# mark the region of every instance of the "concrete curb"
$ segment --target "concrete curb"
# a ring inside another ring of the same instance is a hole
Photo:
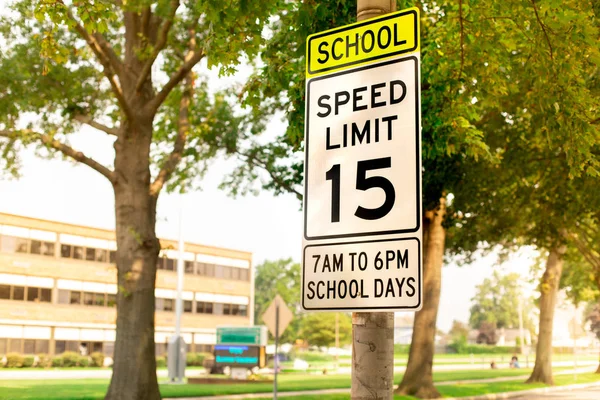
[[[529,395],[550,393],[564,391],[572,391],[574,390],[600,386],[600,382],[593,382],[591,383],[586,383],[569,385],[548,387],[517,391],[509,392],[497,393],[465,397],[444,398],[444,400],[494,400],[518,398]]]

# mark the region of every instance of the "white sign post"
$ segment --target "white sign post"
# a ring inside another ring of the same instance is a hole
[[[398,31],[397,18],[385,17],[388,19],[352,25],[309,37],[305,138],[305,180],[302,305],[305,310],[332,311],[372,311],[419,310],[422,303],[422,269],[421,242],[422,238],[420,100],[420,63],[417,38],[413,50],[374,57],[364,50],[385,43],[386,34]],[[326,64],[333,58],[352,55],[355,47],[363,50],[365,63],[355,57],[346,64]],[[315,65],[323,59],[323,73],[315,75]],[[407,42],[394,38],[400,46]],[[326,49],[331,49],[331,54],[323,55]]]

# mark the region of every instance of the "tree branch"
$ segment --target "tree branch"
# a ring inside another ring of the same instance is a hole
[[[181,66],[178,71],[173,74],[170,79],[148,105],[148,112],[155,113],[169,94],[185,77],[192,69],[205,55],[203,49],[197,49],[186,53],[185,61]]]
[[[262,169],[266,171],[274,182],[281,188],[290,193],[295,195],[299,201],[303,199],[303,195],[289,184],[284,181],[278,176],[269,168],[268,168],[267,164],[257,159],[253,156],[245,154],[238,150],[236,150],[235,153],[242,157],[249,163],[254,166]]]
[[[120,135],[117,129],[111,128],[97,122],[93,120],[90,116],[77,114],[79,115],[74,115],[74,119],[82,123],[90,126],[94,128],[102,131],[110,135],[116,136]]]
[[[150,192],[151,196],[157,197],[164,185],[172,176],[181,160],[190,128],[189,115],[189,110],[193,92],[193,77],[191,67],[185,76],[184,88],[180,102],[178,124],[178,130],[173,149],[169,156],[154,180],[150,187]],[[189,41],[188,46],[190,50],[196,48],[195,32],[193,28],[189,28]],[[186,61],[188,61],[188,56],[191,57],[191,50],[186,57]]]
[[[67,17],[73,21],[77,33],[83,38],[94,53],[103,67],[103,73],[111,84],[112,90],[115,95],[122,110],[129,120],[133,115],[122,91],[120,84],[115,78],[116,74],[115,71],[122,72],[123,64],[103,37],[99,34],[90,35],[88,31],[82,26],[69,9],[67,9]]]
[[[48,135],[39,133],[32,130],[9,131],[5,130],[0,130],[0,137],[3,137],[11,139],[16,139],[21,134],[31,137],[45,145],[91,168],[105,177],[112,183],[115,179],[114,172],[108,168],[82,153]]]
[[[542,29],[550,50],[550,56],[553,61],[553,49],[549,38],[544,24],[543,23],[540,18],[538,12],[535,2],[535,0],[531,0],[532,6],[533,6],[536,17],[537,20]]]
[[[190,127],[189,118],[189,110],[193,89],[192,73],[189,72],[185,80],[185,86],[180,103],[178,126],[178,130],[173,149],[169,156],[154,180],[150,187],[150,192],[151,196],[158,196],[165,183],[169,180],[175,171],[182,157]]]
[[[153,51],[149,59],[145,63],[137,81],[135,90],[139,93],[151,70],[151,68],[159,54],[163,50],[166,45],[168,37],[168,34],[172,25],[176,12],[179,6],[179,0],[172,0],[170,3],[170,12],[167,18],[163,20],[159,29],[157,41],[154,46]]]

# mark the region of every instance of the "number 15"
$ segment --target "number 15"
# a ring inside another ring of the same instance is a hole
[[[391,157],[382,158],[358,161],[357,166],[356,189],[363,191],[373,188],[380,188],[384,190],[385,196],[385,200],[381,206],[376,208],[365,208],[359,205],[354,214],[359,218],[367,220],[374,220],[382,218],[388,214],[392,209],[394,205],[396,196],[393,184],[386,177],[378,176],[366,177],[367,171],[391,167]],[[331,222],[340,222],[340,179],[341,169],[340,164],[334,164],[326,174],[326,180],[332,180],[332,186]]]

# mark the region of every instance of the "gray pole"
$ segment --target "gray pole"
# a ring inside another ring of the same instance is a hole
[[[352,374],[351,399],[363,399],[374,398],[386,400],[392,399],[394,386],[393,376],[394,313],[375,313],[357,312],[352,314]],[[357,20],[360,21],[396,11],[396,0],[357,0]]]
[[[182,293],[184,277],[184,251],[183,228],[183,202],[181,198],[180,204],[179,221],[179,237],[178,250],[177,273],[177,286],[176,309],[176,318],[175,335],[177,339],[177,355],[176,368],[177,372],[176,377],[177,381],[182,382],[184,377],[184,371],[181,370],[181,366],[186,364],[180,359],[186,355],[181,353],[185,350],[182,350],[181,325],[181,320],[183,309]]]
[[[276,298],[276,302],[275,325],[275,343],[274,366],[274,395],[272,399],[277,400],[277,387],[278,365],[278,350],[279,328],[279,302]]]

